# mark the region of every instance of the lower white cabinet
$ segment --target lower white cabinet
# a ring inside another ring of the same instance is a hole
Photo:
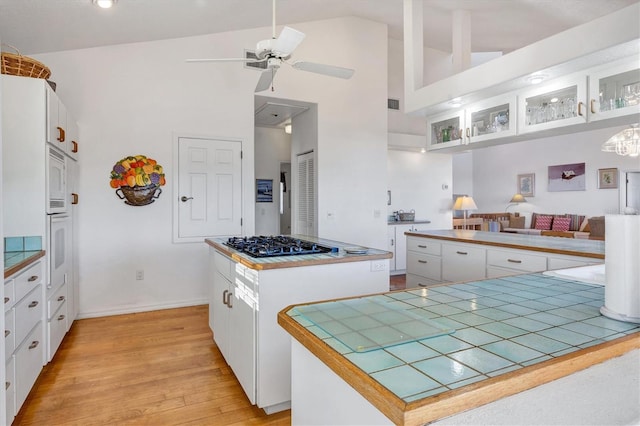
[[[442,243],[442,280],[449,282],[468,281],[481,278],[485,278],[486,262],[486,249],[474,247],[470,245],[464,244]]]
[[[64,337],[68,329],[67,296],[68,287],[67,283],[63,283],[54,293],[48,294],[47,301],[47,359],[51,361]]]
[[[5,379],[6,405],[6,421],[5,425],[11,425],[11,424],[16,413],[15,398],[16,395],[15,390],[15,360],[12,354],[10,358],[6,359]]]
[[[43,366],[44,349],[42,321],[39,321],[36,326],[18,348],[15,353],[16,385],[16,413],[21,407],[40,373]]]
[[[407,263],[407,237],[404,232],[414,231],[418,231],[417,226],[421,226],[416,224],[399,224],[395,225],[388,225],[388,251],[393,252],[393,257],[389,260],[390,264],[390,274],[401,274],[405,272]]]

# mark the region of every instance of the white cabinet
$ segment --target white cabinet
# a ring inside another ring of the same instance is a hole
[[[19,410],[36,380],[44,364],[45,350],[45,335],[43,329],[44,304],[43,299],[43,261],[39,260],[10,277],[5,282],[5,355],[4,359],[6,379],[5,390],[7,412],[6,414],[7,424],[11,423],[15,415]]]
[[[390,264],[390,274],[401,274],[406,270],[407,258],[407,237],[404,232],[418,231],[419,224],[399,224],[395,225],[388,225],[388,250],[393,253],[393,258],[389,260]]]
[[[427,122],[427,150],[434,150],[454,147],[465,144],[465,139],[464,130],[465,126],[464,117],[465,113],[464,110],[457,110],[457,111],[440,114],[432,117],[428,117]]]
[[[477,143],[516,135],[516,94],[507,94],[482,101],[474,104],[465,109],[465,120],[466,126],[465,135],[469,143]]]
[[[486,262],[486,249],[472,246],[474,245],[451,243],[442,243],[442,280],[453,282],[474,280],[481,278],[485,278]]]
[[[416,237],[407,237],[407,265],[406,288],[421,287],[425,287],[442,282],[442,244],[435,240],[427,239]]]
[[[627,115],[640,115],[640,67],[638,59],[632,61],[624,60],[597,70],[593,70],[589,75],[589,121],[597,121]]]
[[[67,110],[65,106],[54,91],[47,85],[46,88],[46,104],[47,126],[46,141],[52,144],[72,158],[76,160],[79,149],[78,127],[73,117]]]

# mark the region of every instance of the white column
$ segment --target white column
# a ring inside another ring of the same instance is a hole
[[[471,21],[470,12],[465,10],[454,10],[452,17],[452,50],[453,74],[456,74],[469,68],[471,59]]]
[[[404,0],[404,72],[405,100],[416,90],[423,86],[423,8],[422,1],[412,0]]]

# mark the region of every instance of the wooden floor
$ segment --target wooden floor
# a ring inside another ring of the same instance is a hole
[[[44,369],[13,424],[18,425],[212,425],[290,425],[290,410],[269,416],[251,404],[213,341],[208,324],[208,306],[192,307],[80,320],[76,321],[51,362]],[[404,289],[404,275],[391,277],[390,290]]]

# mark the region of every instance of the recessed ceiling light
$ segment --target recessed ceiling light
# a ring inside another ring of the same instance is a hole
[[[111,8],[116,2],[117,4],[117,0],[92,0],[94,5],[96,5],[101,8],[106,8],[104,9]]]
[[[461,98],[457,97],[459,98],[455,98],[449,101],[448,103],[452,108],[456,108],[461,106],[462,104]]]
[[[536,74],[534,74],[528,77],[527,80],[530,84],[538,84],[545,80],[547,77],[547,75],[546,74],[538,73]]]

